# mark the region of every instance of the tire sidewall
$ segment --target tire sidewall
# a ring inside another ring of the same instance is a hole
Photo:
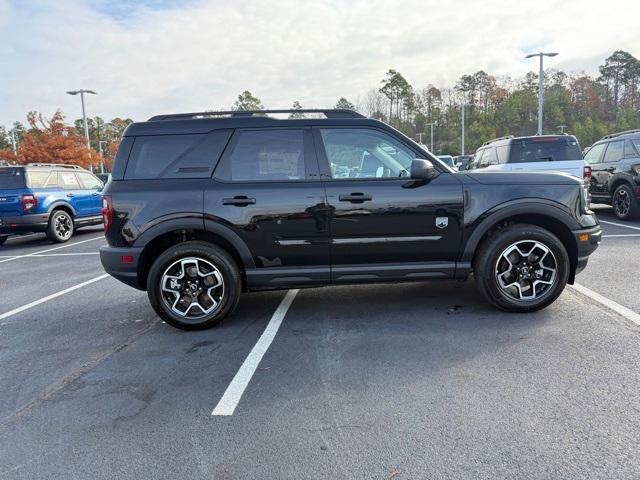
[[[612,203],[614,214],[618,219],[625,220],[631,220],[636,216],[638,212],[638,208],[637,201],[635,198],[634,193],[631,187],[625,184],[622,184],[615,190],[612,199]],[[629,209],[626,215],[619,215],[615,208],[613,200],[620,190],[624,190],[628,196],[630,200],[630,204]]]
[[[535,226],[520,226],[519,228],[511,227],[493,240],[490,244],[483,260],[486,264],[482,266],[482,277],[480,281],[484,282],[485,292],[491,302],[501,308],[513,311],[534,311],[553,303],[562,292],[567,282],[570,271],[570,264],[567,252],[561,241],[550,232]],[[513,299],[504,293],[496,278],[495,270],[498,259],[504,250],[514,243],[524,240],[533,240],[541,243],[551,250],[556,260],[557,268],[556,281],[549,292],[534,300],[526,300],[520,301]]]
[[[185,330],[200,330],[210,328],[221,322],[237,305],[241,289],[240,276],[234,261],[222,249],[204,242],[191,241],[180,244],[171,247],[161,254],[153,264],[149,272],[147,280],[147,291],[151,304],[160,317],[172,326]],[[223,278],[225,291],[222,301],[222,305],[218,310],[194,323],[186,322],[184,318],[174,313],[164,304],[161,293],[161,280],[164,273],[170,265],[180,259],[187,257],[198,257],[212,263],[220,272]]]

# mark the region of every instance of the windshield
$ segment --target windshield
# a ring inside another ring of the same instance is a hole
[[[518,140],[511,143],[509,162],[514,163],[542,162],[547,161],[563,161],[578,160],[582,159],[581,151],[578,142],[573,138],[560,137],[558,138],[550,138],[543,137],[524,140]]]
[[[18,189],[25,188],[25,184],[24,169],[19,167],[0,167],[0,190],[9,189]]]

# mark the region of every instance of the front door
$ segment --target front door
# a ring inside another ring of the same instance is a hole
[[[408,179],[412,160],[421,155],[392,134],[376,128],[319,128],[314,132],[320,163],[320,170],[331,211],[330,223],[332,280],[337,283],[368,280],[433,278],[452,276],[455,271],[455,263],[460,246],[463,204],[462,186],[455,176],[441,167],[441,175],[429,182]]]
[[[204,213],[210,229],[216,224],[221,224],[232,230],[249,249],[256,267],[247,270],[248,283],[254,287],[276,287],[291,284],[327,283],[329,278],[328,210],[324,190],[318,176],[316,159],[310,130],[302,128],[280,129],[240,129],[235,131],[214,174],[214,178],[204,193]]]

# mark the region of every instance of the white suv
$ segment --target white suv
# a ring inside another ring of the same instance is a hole
[[[580,147],[576,138],[570,135],[545,135],[541,136],[521,137],[503,137],[486,142],[476,151],[471,169],[485,168],[491,170],[564,172],[580,178],[590,177],[590,169],[583,159]]]

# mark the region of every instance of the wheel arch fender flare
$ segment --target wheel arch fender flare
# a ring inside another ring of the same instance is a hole
[[[66,209],[70,211],[74,218],[78,215],[74,207],[69,203],[62,200],[56,200],[50,204],[47,210],[47,211],[49,215],[56,209],[62,208]]]
[[[612,176],[609,182],[609,186],[610,192],[609,192],[612,196],[616,188],[623,184],[626,184],[633,188],[634,184],[634,180],[632,176],[625,172],[618,172]]]
[[[522,215],[538,215],[548,217],[565,225],[569,231],[583,228],[568,210],[567,207],[552,201],[524,199],[518,199],[501,204],[483,214],[479,222],[473,229],[473,231],[463,246],[461,262],[471,262],[475,252],[486,233],[497,224],[512,217]]]

